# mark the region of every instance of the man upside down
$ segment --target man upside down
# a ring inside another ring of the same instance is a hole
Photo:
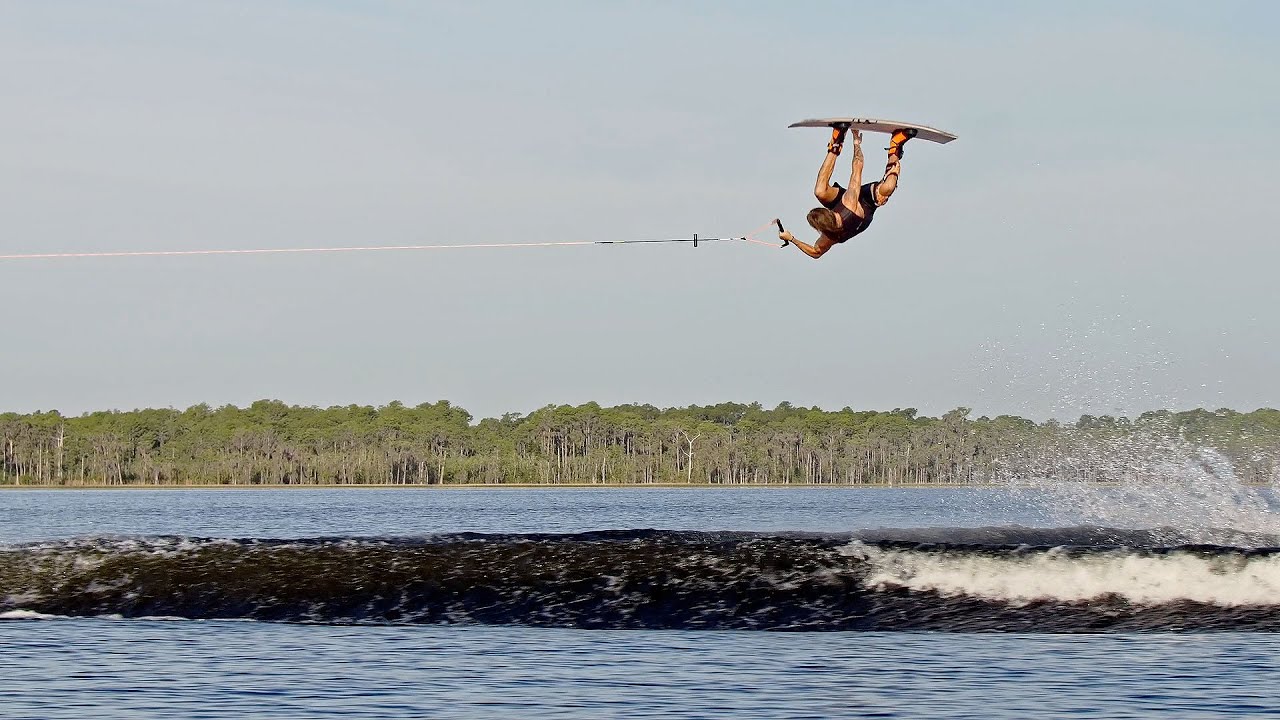
[[[800,241],[779,226],[779,236],[784,245],[792,244],[812,258],[819,258],[832,248],[865,231],[872,221],[876,209],[885,204],[896,189],[904,143],[912,136],[905,130],[895,130],[890,143],[885,173],[881,181],[861,184],[864,159],[861,147],[861,132],[853,131],[853,154],[852,171],[849,187],[855,189],[851,192],[837,183],[832,183],[831,178],[849,126],[835,126],[827,153],[818,173],[814,193],[822,207],[812,209],[807,216],[808,224],[821,234],[812,244]]]

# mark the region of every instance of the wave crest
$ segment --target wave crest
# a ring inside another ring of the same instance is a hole
[[[517,624],[561,627],[810,630],[985,630],[1069,632],[1146,629],[1280,630],[1280,551],[1265,547],[1143,545],[1144,531],[1079,528],[995,528],[864,532],[856,534],[768,534],[737,532],[604,531],[571,535],[505,535],[461,534],[420,538],[204,539],[183,537],[91,538],[0,548],[0,613],[16,618],[25,615],[213,618],[300,622]]]

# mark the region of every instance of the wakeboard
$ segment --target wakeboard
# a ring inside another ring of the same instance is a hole
[[[948,132],[924,125],[897,121],[868,118],[845,117],[839,118],[808,119],[788,125],[789,128],[806,127],[847,127],[865,132],[892,133],[900,128],[913,133],[913,137],[942,144],[956,140],[957,136]]]

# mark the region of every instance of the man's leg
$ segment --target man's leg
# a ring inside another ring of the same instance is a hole
[[[896,189],[901,169],[900,165],[903,152],[903,144],[912,137],[904,130],[898,130],[893,135],[888,151],[888,157],[884,177],[876,186],[876,201],[878,207],[885,204]]]
[[[842,144],[848,128],[835,127],[832,131],[832,138],[828,146],[828,150],[819,171],[816,181],[814,191],[815,196],[821,203],[826,204],[832,202],[838,194],[838,189],[831,184],[831,179],[837,159],[841,152]]]

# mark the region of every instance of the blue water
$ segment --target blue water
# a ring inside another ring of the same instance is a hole
[[[152,534],[233,537],[401,536],[448,532],[522,533],[527,532],[578,532],[602,529],[752,530],[757,531],[800,530],[835,532],[874,528],[974,526],[1015,523],[1035,525],[1038,515],[1025,505],[1009,501],[1002,492],[988,489],[801,488],[709,489],[632,488],[506,489],[440,488],[395,489],[109,490],[17,490],[0,493],[0,542],[16,542],[94,534]]]
[[[257,622],[77,618],[0,621],[0,716],[8,718],[687,718],[972,717],[1187,718],[1280,716],[1280,677],[1274,660],[1280,641],[1263,634],[1008,635],[945,633],[803,633],[579,630],[511,627],[289,625]],[[438,532],[570,532],[608,528],[791,530],[841,531],[883,527],[965,527],[1038,523],[1038,513],[995,490],[803,489],[737,490],[379,490],[21,491],[0,493],[0,543],[118,534],[277,538],[421,535]]]

